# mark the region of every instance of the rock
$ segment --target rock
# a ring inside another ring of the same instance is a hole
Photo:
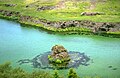
[[[0,10],[0,12],[3,12],[3,10]]]
[[[72,20],[70,21],[65,21],[61,23],[61,28],[73,27],[77,26],[77,21],[76,23],[73,19],[73,22]]]
[[[117,70],[117,68],[113,68],[112,70]]]
[[[113,66],[108,66],[108,68],[110,68],[112,70],[117,70],[117,68],[113,68]]]
[[[4,10],[0,10],[0,13],[5,16],[9,16],[7,17],[12,16],[19,16],[20,14],[20,12],[12,11]]]
[[[82,11],[81,16],[89,16],[100,15],[104,15],[106,13],[100,12],[83,12]]]
[[[16,4],[5,4],[6,7],[12,7],[16,6]]]
[[[43,6],[38,8],[37,7],[37,11],[49,10],[51,10],[55,8],[55,6]]]
[[[30,5],[26,5],[26,8],[30,7],[28,6]]]
[[[67,28],[72,27],[84,28],[87,29],[96,34],[98,34],[110,32],[120,32],[120,23],[119,22],[117,23],[107,22],[109,23],[103,22],[96,22],[85,20],[77,20],[63,21],[50,21],[43,19],[36,18],[31,16],[21,16],[20,19],[21,21],[28,22],[32,22],[36,24],[42,24],[47,27],[62,28],[63,29]],[[6,13],[1,10],[0,12],[4,13]]]
[[[59,54],[63,52],[63,53],[67,53],[67,51],[63,46],[59,45],[56,45],[52,47],[51,52],[52,50],[52,55],[55,56],[53,55]]]
[[[70,58],[68,52],[63,46],[60,45],[56,45],[52,47],[51,52],[52,52],[51,55],[48,55],[49,63],[52,65],[56,67],[54,68],[64,68],[69,64]]]
[[[112,66],[108,66],[108,68],[112,68]]]

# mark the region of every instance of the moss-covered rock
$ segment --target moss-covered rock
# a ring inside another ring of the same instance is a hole
[[[63,67],[66,67],[68,64],[70,60],[70,58],[68,52],[63,46],[59,45],[56,45],[52,47],[51,52],[52,52],[49,56],[48,54],[49,63],[54,66],[58,68],[61,67],[59,68]]]

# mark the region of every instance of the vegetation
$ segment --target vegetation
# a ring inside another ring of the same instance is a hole
[[[97,1],[99,2],[93,2],[93,3],[88,1],[84,2],[73,0],[71,1],[65,0],[64,3],[60,3],[63,4],[64,4],[65,7],[61,8],[61,6],[58,7],[58,9],[50,10],[41,11],[37,11],[37,6],[35,5],[44,6],[48,5],[50,6],[57,5],[60,0],[8,0],[10,1],[6,0],[1,0],[0,3],[0,9],[8,10],[17,11],[21,12],[22,15],[32,16],[42,18],[49,20],[55,21],[64,20],[90,20],[100,22],[120,22],[120,5],[119,7],[120,0],[108,0],[105,2],[101,0],[102,1],[98,0]],[[100,12],[104,12],[106,15],[93,16],[91,20],[91,16],[80,16],[80,13],[83,12],[97,12],[95,11]],[[9,3],[16,4],[18,4],[14,7],[7,7],[3,5],[7,3],[8,5]],[[26,5],[31,5],[30,7],[26,8]],[[93,7],[90,6],[94,5],[93,6]]]
[[[57,71],[55,71],[53,75],[53,78],[60,78]]]
[[[13,69],[10,65],[10,63],[4,63],[6,64],[1,64],[0,67],[0,77],[3,78],[53,78],[49,73],[42,71],[35,71],[31,73],[29,73],[18,67],[19,68],[15,68]]]
[[[0,18],[12,19],[17,21],[21,23],[22,24],[31,26],[36,27],[38,27],[45,30],[55,32],[67,34],[89,34],[89,35],[93,34],[93,30],[90,30],[88,26],[88,28],[86,27],[81,28],[79,27],[69,27],[62,29],[64,28],[58,28],[51,26],[44,26],[44,25],[42,22],[41,24],[39,23],[32,22],[28,20],[29,21],[22,21],[20,20],[21,16],[29,16],[33,18],[35,19],[33,20],[40,19],[45,19],[41,21],[48,21],[55,22],[62,21],[79,20],[86,20],[94,22],[111,22],[116,23],[120,22],[120,5],[119,7],[120,0],[95,0],[97,1],[88,0],[84,1],[80,0],[1,0],[0,3],[0,10],[11,11],[13,12],[13,15],[11,16],[4,15],[1,11],[0,14]],[[100,12],[104,13],[103,15],[87,16],[81,16],[82,11],[83,12]],[[116,37],[116,33],[118,38],[119,34],[120,36],[120,32],[118,31],[116,32],[107,32],[100,35],[107,35],[111,37]],[[14,7],[8,6],[5,5],[8,4],[17,4]],[[14,12],[18,12],[21,14],[19,15],[15,15]],[[52,6],[57,8],[51,9],[48,7],[51,7]],[[43,7],[43,10],[37,10],[42,7]],[[48,8],[47,9],[45,9],[46,5]]]
[[[68,78],[79,78],[79,77],[73,69],[71,67],[70,71],[69,69]]]
[[[2,64],[0,64],[0,78],[65,78],[59,75],[57,70],[55,70],[53,74],[47,73],[49,72],[38,70],[40,71],[34,71],[30,73],[29,73],[26,71],[25,71],[19,67],[17,68],[13,68],[10,64],[9,62]],[[74,70],[74,69],[71,68],[69,71],[67,78],[79,78],[79,77]],[[92,77],[94,76],[86,76],[84,77],[80,77],[83,78],[102,78],[98,76],[96,76]]]

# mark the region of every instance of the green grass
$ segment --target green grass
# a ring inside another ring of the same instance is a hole
[[[65,3],[66,7],[61,9],[50,10],[42,11],[37,11],[37,7],[34,6],[36,5],[42,6],[51,5],[56,5],[58,1],[54,0],[53,0],[49,2],[49,0],[46,4],[43,0],[42,2],[40,1],[32,4],[33,6],[28,8],[25,8],[26,5],[25,0],[12,0],[10,1],[6,0],[2,0],[4,1],[0,1],[0,9],[8,10],[17,11],[21,12],[22,15],[27,15],[36,17],[43,18],[47,20],[53,21],[68,20],[91,20],[97,22],[120,22],[120,5],[119,7],[120,0],[107,0],[107,2],[103,3],[104,2],[99,2],[96,4],[96,8],[91,10],[86,8],[90,6],[90,2],[78,2],[80,1],[76,2],[66,1]],[[87,12],[85,11],[90,12],[104,12],[105,14],[105,15],[89,16],[81,16],[80,13],[83,12]],[[13,3],[18,5],[15,7],[6,7],[2,5],[6,3]]]
[[[35,19],[42,19],[50,21],[61,21],[78,20],[87,20],[95,22],[120,22],[120,5],[119,7],[120,0],[108,0],[105,2],[101,2],[101,0],[98,0],[98,1],[95,5],[93,9],[89,9],[90,5],[91,7],[91,2],[89,1],[80,1],[74,2],[76,1],[71,1],[65,0],[64,4],[65,6],[65,8],[60,8],[60,7],[56,9],[51,10],[37,11],[37,8],[41,6],[53,6],[57,5],[60,0],[53,0],[49,1],[45,0],[40,0],[36,2],[30,3],[26,3],[26,0],[8,0],[3,0],[5,1],[0,1],[0,10],[16,11],[21,13],[19,14],[22,15],[27,16],[31,16]],[[57,32],[62,32],[70,34],[93,34],[91,30],[83,28],[73,27],[66,28],[64,29],[60,28],[58,29],[54,27],[48,26],[47,27],[42,25],[43,24],[38,24],[30,22],[25,22],[27,21],[22,22],[18,21],[21,23],[25,23],[24,24],[33,26],[41,28],[48,31]],[[79,15],[83,12],[102,12],[106,13],[104,15],[88,16],[83,16]],[[3,16],[0,12],[0,17],[6,18],[8,19],[19,20],[19,15],[18,17],[14,16],[15,15],[8,17],[10,16]],[[120,33],[118,32],[108,32],[105,34],[103,33],[102,35],[108,35],[115,36],[116,33],[116,36],[119,36]],[[18,4],[14,7],[7,7],[3,4],[10,4],[8,3],[14,4]],[[26,6],[29,5],[29,6],[27,9]]]

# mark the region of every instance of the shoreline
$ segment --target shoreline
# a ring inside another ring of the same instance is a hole
[[[79,20],[63,21],[49,21],[45,19],[41,19],[36,17],[26,16],[24,16],[18,12],[12,11],[10,11],[0,10],[0,18],[10,20],[17,22],[21,24],[21,26],[27,26],[40,28],[40,29],[45,31],[47,32],[54,33],[65,34],[72,35],[70,34],[86,35],[94,35],[103,36],[107,37],[120,38],[120,33],[119,29],[116,29],[120,26],[120,22],[113,23],[107,22],[101,23],[103,22],[95,22],[87,20]],[[115,31],[113,32],[109,32],[109,30],[111,31]]]

